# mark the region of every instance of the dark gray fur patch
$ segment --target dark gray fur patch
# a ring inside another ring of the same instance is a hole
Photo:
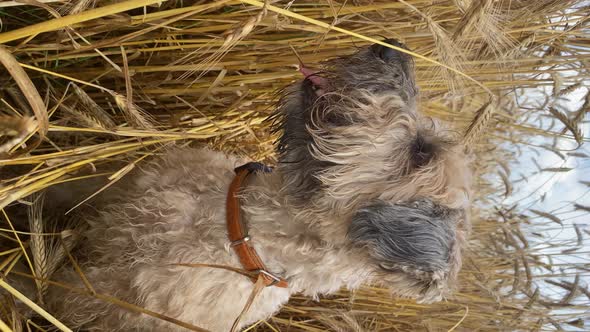
[[[328,77],[328,83],[333,91],[339,91],[346,95],[350,95],[354,96],[355,91],[366,90],[376,94],[396,94],[400,96],[411,109],[415,106],[418,89],[415,82],[414,66],[412,57],[396,51],[398,56],[394,57],[388,62],[378,57],[373,49],[374,45],[371,47],[360,51],[355,55],[345,58],[339,58],[329,61],[327,65],[333,78]]]
[[[300,200],[310,197],[314,192],[318,191],[321,184],[315,175],[322,170],[327,168],[330,164],[316,159],[310,154],[310,146],[314,142],[307,128],[312,125],[312,114],[315,103],[319,101],[310,80],[299,82],[283,91],[277,110],[273,118],[273,130],[280,133],[277,145],[280,168],[288,185],[286,186],[291,197]]]
[[[349,230],[349,239],[358,246],[365,246],[369,248],[372,257],[377,260],[381,267],[392,270],[407,267],[425,272],[448,271],[449,261],[455,238],[456,220],[456,213],[449,209],[435,204],[431,200],[422,199],[411,203],[402,205],[379,202],[362,209],[355,215]]]

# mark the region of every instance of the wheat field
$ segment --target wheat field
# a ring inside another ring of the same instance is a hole
[[[49,276],[64,255],[62,235],[51,230],[48,221],[39,214],[40,194],[47,186],[88,177],[108,177],[113,184],[151,156],[171,146],[205,144],[217,149],[273,164],[273,135],[268,126],[277,90],[300,78],[296,67],[300,61],[312,65],[329,58],[351,53],[361,46],[394,37],[407,45],[415,59],[422,112],[453,124],[474,156],[475,198],[472,214],[473,229],[456,295],[432,306],[391,298],[387,290],[368,286],[353,293],[343,290],[338,294],[317,300],[295,295],[278,315],[249,327],[250,331],[590,331],[590,248],[586,239],[590,236],[590,177],[583,177],[589,166],[588,136],[590,43],[590,2],[582,0],[277,0],[22,0],[0,2],[0,209],[0,288],[0,331],[69,330],[42,308],[44,288],[69,286],[52,283]],[[6,280],[11,273],[36,279],[38,296],[27,299]],[[24,229],[4,211],[16,207],[28,213],[30,227]],[[133,310],[155,315],[104,294],[88,293]],[[103,171],[111,164],[123,165],[115,173]],[[15,270],[18,263],[29,268],[25,273]]]

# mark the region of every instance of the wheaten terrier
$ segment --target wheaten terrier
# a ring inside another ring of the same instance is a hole
[[[440,300],[451,288],[461,264],[461,252],[469,226],[468,217],[470,174],[463,148],[448,130],[418,112],[417,93],[412,58],[404,53],[378,45],[371,45],[352,55],[328,61],[319,72],[302,66],[305,79],[283,90],[273,120],[279,137],[278,146],[279,163],[272,171],[258,164],[249,164],[234,173],[244,160],[206,149],[175,149],[141,167],[117,186],[104,192],[77,213],[81,230],[81,241],[73,252],[83,274],[96,293],[109,295],[157,313],[213,331],[228,331],[243,309],[256,285],[260,291],[234,328],[238,328],[271,316],[296,292],[312,297],[335,292],[343,287],[353,290],[364,284],[376,284],[391,289],[392,294],[428,302]],[[171,331],[184,329],[173,323],[127,309],[102,299],[52,286],[44,298],[48,310],[70,327],[88,330],[130,331]],[[71,264],[66,264],[53,274],[52,280],[85,290],[85,282]],[[228,224],[233,222],[236,229],[228,235]]]

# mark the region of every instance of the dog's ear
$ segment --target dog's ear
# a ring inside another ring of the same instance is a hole
[[[349,238],[355,246],[366,247],[369,253],[383,273],[403,273],[406,281],[405,286],[414,285],[417,289],[417,293],[423,294],[429,291],[428,288],[436,284],[436,287],[446,286],[450,278],[454,278],[457,271],[460,267],[460,260],[457,256],[460,252],[458,236],[458,228],[462,213],[436,204],[429,199],[421,199],[408,204],[392,204],[381,202],[363,208],[355,215],[349,229]],[[411,290],[405,290],[405,294],[412,294]]]
[[[440,135],[435,134],[436,130],[432,128],[417,128],[417,129],[408,145],[409,149],[408,162],[408,171],[415,171],[430,164],[430,162],[436,160],[453,146],[456,145],[450,135]],[[432,119],[424,118],[424,123],[432,122],[431,127],[437,126]]]

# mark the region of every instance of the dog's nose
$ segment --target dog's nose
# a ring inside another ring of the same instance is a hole
[[[397,60],[401,60],[402,52],[393,49],[388,47],[377,44],[375,44],[371,47],[376,56],[387,62]],[[382,42],[390,44],[397,47],[405,48],[405,45],[404,45],[395,39],[386,39]]]

